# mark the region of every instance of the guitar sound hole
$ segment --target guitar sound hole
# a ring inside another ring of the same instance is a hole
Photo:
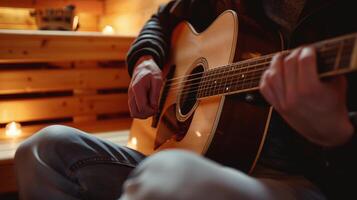
[[[204,71],[204,68],[201,64],[193,69],[187,78],[184,82],[182,89],[180,93],[179,110],[180,114],[184,116],[190,113],[190,112],[195,105],[197,100],[197,94],[200,81]]]

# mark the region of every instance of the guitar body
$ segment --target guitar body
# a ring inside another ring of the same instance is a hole
[[[194,98],[196,94],[186,94],[187,89],[194,80],[184,79],[181,83],[172,84],[167,91],[162,91],[163,102],[157,125],[152,127],[153,119],[141,120],[135,119],[132,125],[128,146],[148,155],[164,149],[173,148],[186,149],[205,156],[222,164],[237,168],[247,173],[253,170],[263,146],[272,110],[262,99],[256,89],[237,94],[216,96],[198,99]],[[260,27],[252,26],[242,20],[238,21],[237,15],[232,11],[227,11],[222,14],[202,33],[198,34],[190,24],[182,23],[177,26],[173,34],[170,58],[167,68],[171,72],[164,72],[170,78],[179,79],[183,77],[189,77],[196,73],[200,74],[216,67],[223,66],[238,60],[246,59],[280,50],[272,44],[277,40],[271,39],[265,39],[266,35]]]

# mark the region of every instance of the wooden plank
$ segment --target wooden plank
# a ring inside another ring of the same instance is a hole
[[[128,113],[129,111],[127,104],[127,94],[111,94],[107,95],[98,95],[78,97],[67,97],[45,98],[22,100],[0,101],[0,123],[8,123],[12,121],[22,122],[27,121],[51,119],[61,118],[82,115],[101,114]]]
[[[50,0],[1,0],[0,3],[0,7],[6,7],[27,8],[61,8],[68,5],[72,4],[76,6],[76,11],[79,12],[88,12],[93,14],[102,15],[104,12],[104,1],[102,0],[54,0],[48,1]]]
[[[121,61],[117,60],[113,61],[107,60],[109,61],[98,61],[100,62],[95,61],[79,60],[81,61],[76,61],[70,62],[72,61],[62,62],[52,62],[46,63],[49,65],[48,66],[57,68],[68,69],[79,69],[102,68],[123,68],[123,70],[126,66],[126,65],[125,61]],[[0,69],[2,66],[6,66],[5,67],[9,64],[0,64]]]
[[[123,60],[134,38],[132,37],[110,36],[99,33],[92,33],[64,31],[20,31],[0,30],[0,57],[0,62],[51,62],[62,61],[85,60]]]
[[[80,89],[85,90],[108,89],[113,88],[127,88],[130,82],[130,78],[125,68],[113,69],[102,68],[104,69],[70,69],[48,70],[12,70],[2,71],[0,74],[0,94],[28,93],[31,92],[60,91],[69,90],[76,90]]]

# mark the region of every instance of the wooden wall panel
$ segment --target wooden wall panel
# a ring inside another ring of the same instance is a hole
[[[127,100],[127,94],[111,94],[107,95],[93,95],[66,97],[60,97],[18,100],[0,101],[0,123],[8,123],[12,121],[16,121],[18,122],[39,120],[52,119],[84,115],[101,114],[128,113]]]
[[[104,14],[104,0],[52,0],[50,1],[46,0],[16,1],[10,1],[4,0],[0,2],[0,29],[14,29],[37,30],[35,19],[28,14],[35,8],[60,8],[72,3],[77,6],[76,13],[80,20],[80,26],[79,31],[99,31],[99,21],[100,15]]]
[[[105,15],[100,18],[100,23],[99,27],[101,29],[107,25],[112,26],[117,34],[124,35],[137,35],[140,30],[144,24],[154,12],[156,12],[159,6],[164,3],[168,2],[168,0],[144,0],[146,1],[138,0],[105,0]]]
[[[20,93],[41,92],[54,91],[77,90],[94,90],[99,89],[122,88],[127,88],[130,82],[130,78],[125,68],[117,69],[108,69],[104,68],[102,69],[69,69],[47,70],[13,70],[1,71],[0,76],[0,94],[13,94]]]
[[[128,49],[133,40],[133,37],[105,36],[100,33],[87,33],[56,31],[48,31],[44,32],[38,31],[10,31],[0,30],[0,62],[34,62],[39,61],[46,62],[84,60],[124,60]]]
[[[29,13],[34,9],[20,8],[0,8],[0,29],[15,29],[36,30],[37,26],[34,18],[30,16],[30,14]],[[78,13],[77,15],[79,18],[80,24],[79,31],[97,31],[98,29],[99,20],[99,16],[91,13]]]

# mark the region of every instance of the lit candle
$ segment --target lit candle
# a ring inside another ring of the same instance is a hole
[[[11,122],[6,125],[5,131],[5,135],[10,138],[16,138],[21,135],[22,131],[21,128],[21,124],[15,122]]]
[[[107,25],[103,28],[102,33],[108,35],[113,35],[115,32],[113,27],[111,26]]]

